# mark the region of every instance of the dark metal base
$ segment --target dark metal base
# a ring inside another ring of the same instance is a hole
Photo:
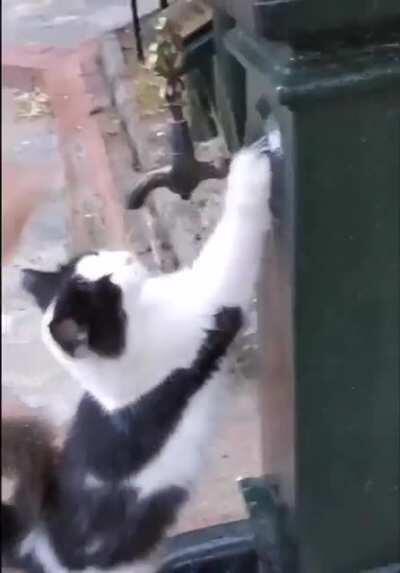
[[[259,564],[256,554],[251,528],[247,521],[238,521],[179,535],[169,541],[168,558],[160,573],[257,573],[259,569]]]

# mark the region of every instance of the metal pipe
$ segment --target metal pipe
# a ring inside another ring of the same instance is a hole
[[[144,53],[142,41],[141,32],[140,21],[138,13],[137,0],[131,0],[131,4],[133,23],[136,45],[136,51],[138,60],[143,63],[144,61]]]

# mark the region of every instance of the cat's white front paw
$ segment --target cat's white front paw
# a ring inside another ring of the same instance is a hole
[[[229,171],[226,204],[227,208],[243,208],[263,212],[269,211],[269,205],[271,174],[270,161],[266,154],[259,151],[253,148],[245,148],[234,157]]]

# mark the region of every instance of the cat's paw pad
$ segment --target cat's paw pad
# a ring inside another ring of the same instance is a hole
[[[270,191],[271,174],[270,161],[267,155],[256,148],[245,148],[236,155],[232,161],[228,178],[227,202],[234,207],[253,207],[257,209],[268,207]]]
[[[242,310],[238,307],[222,307],[215,316],[215,329],[219,332],[234,336],[238,333],[243,324],[243,315]]]

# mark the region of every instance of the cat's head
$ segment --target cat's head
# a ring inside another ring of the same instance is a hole
[[[126,343],[127,323],[129,319],[129,306],[137,298],[147,275],[146,270],[128,251],[99,251],[76,257],[53,272],[24,269],[22,285],[33,297],[44,314],[43,324],[44,338],[65,358],[78,360],[92,353],[105,358],[115,358],[123,353]]]

